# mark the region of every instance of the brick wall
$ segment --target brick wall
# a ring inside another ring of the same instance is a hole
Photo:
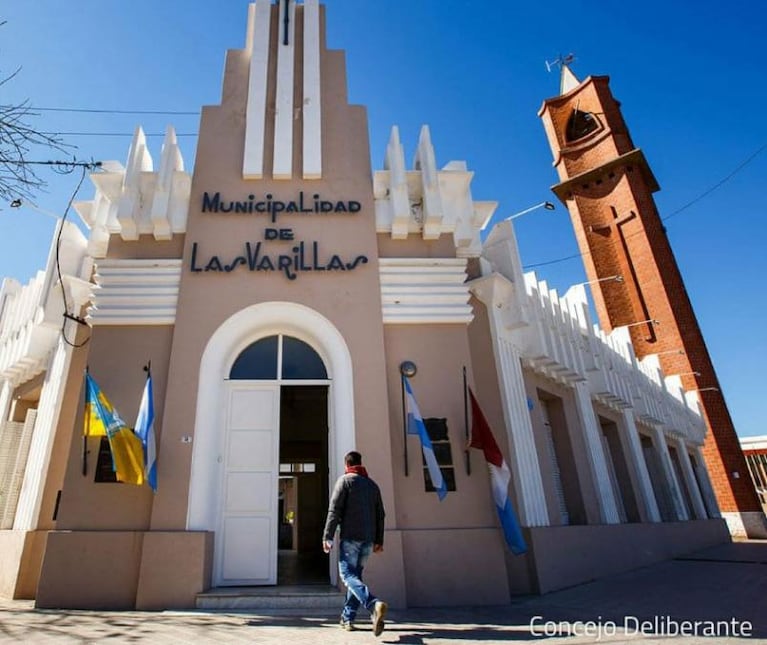
[[[589,281],[620,274],[624,282],[606,281],[592,285],[600,326],[607,330],[628,324],[636,354],[640,359],[649,354],[659,354],[665,375],[699,372],[681,377],[685,389],[717,388],[699,392],[709,430],[703,452],[721,512],[744,512],[761,511],[729,412],[682,278],[652,196],[658,186],[641,151],[635,149],[620,111],[620,105],[610,93],[608,77],[591,77],[569,93],[546,101],[540,113],[548,136],[561,182],[553,190],[568,207]],[[575,141],[565,139],[567,122],[575,107],[593,114],[599,123],[596,130]],[[660,322],[636,324],[651,319]],[[685,353],[672,353],[681,348]]]

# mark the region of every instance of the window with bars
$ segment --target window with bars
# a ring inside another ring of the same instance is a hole
[[[118,483],[114,469],[112,456],[107,437],[103,436],[100,441],[94,480],[97,483]]]
[[[434,453],[448,491],[456,491],[455,475],[451,448],[449,439],[447,422],[445,418],[425,418],[424,423],[431,442]],[[426,492],[434,492],[435,488],[431,480],[425,460],[422,458],[425,489]]]

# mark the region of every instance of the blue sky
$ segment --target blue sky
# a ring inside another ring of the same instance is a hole
[[[407,156],[412,159],[420,125],[429,123],[439,164],[464,159],[475,173],[472,193],[477,200],[498,200],[498,218],[553,197],[549,187],[556,182],[551,153],[537,114],[543,100],[558,93],[558,74],[546,72],[544,61],[572,52],[577,56],[572,69],[578,77],[608,75],[636,144],[644,151],[662,188],[655,198],[664,218],[710,190],[767,143],[767,123],[762,114],[767,97],[762,48],[767,27],[767,5],[761,0],[679,2],[605,3],[583,0],[491,3],[450,0],[326,0],[329,47],[346,50],[350,101],[368,106],[373,167],[380,169],[391,125],[399,125]],[[248,0],[196,1],[17,0],[4,3],[0,17],[0,70],[4,76],[21,66],[20,75],[1,88],[3,104],[28,99],[38,107],[192,111],[218,102],[225,49],[243,46]],[[767,359],[764,280],[767,275],[767,149],[712,192],[667,221],[667,230],[739,434],[766,434],[762,369]],[[44,262],[55,222],[29,209],[12,210],[0,203],[0,275],[27,281]],[[45,131],[130,134],[138,123],[149,133],[161,133],[169,122],[183,135],[197,132],[199,117],[41,112],[33,124]],[[567,214],[560,206],[555,212],[539,210],[515,221],[523,264],[529,267],[579,253]],[[67,136],[78,158],[126,161],[129,136]],[[580,259],[537,266],[538,275],[561,291],[584,278]],[[45,173],[50,191],[37,197],[39,208],[61,213],[78,178]],[[188,169],[193,167],[196,138],[180,137]],[[157,160],[162,139],[150,137],[150,149]],[[77,198],[90,199],[93,188],[87,181]]]

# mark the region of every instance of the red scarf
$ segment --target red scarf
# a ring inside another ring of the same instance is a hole
[[[356,465],[352,466],[345,466],[345,474],[356,474],[365,477],[369,477],[365,467],[361,465]]]

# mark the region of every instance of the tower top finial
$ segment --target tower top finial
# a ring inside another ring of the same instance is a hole
[[[551,72],[557,66],[561,67],[560,82],[560,96],[579,86],[580,82],[569,67],[575,61],[575,55],[571,53],[567,55],[560,54],[553,62],[546,61],[547,71]]]

